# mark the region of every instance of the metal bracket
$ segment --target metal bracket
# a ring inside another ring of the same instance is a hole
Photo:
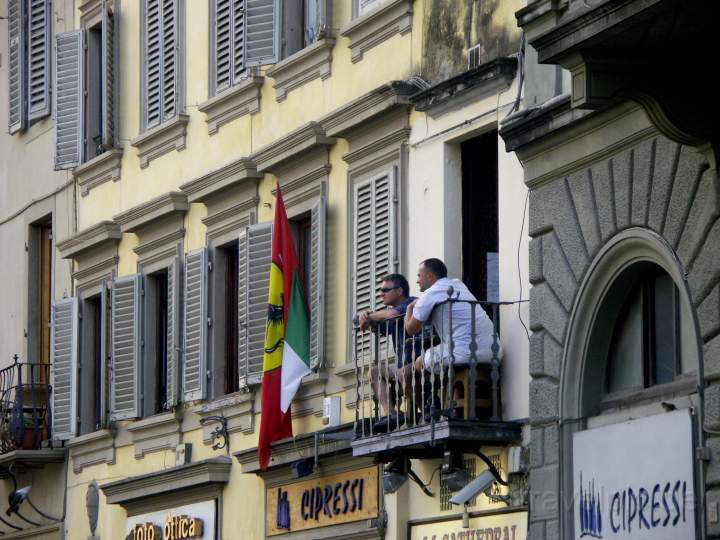
[[[227,427],[227,418],[220,416],[208,416],[200,420],[200,424],[203,425],[216,422],[220,424],[212,431],[211,435],[214,441],[215,441],[212,447],[213,450],[217,450],[225,448],[227,453],[229,454],[229,433]],[[222,443],[220,442],[220,438],[222,438]]]

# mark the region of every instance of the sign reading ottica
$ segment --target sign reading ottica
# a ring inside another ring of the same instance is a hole
[[[574,433],[573,437],[575,538],[676,540],[680,538],[695,538],[694,487],[692,444],[692,419],[688,410],[680,410]]]
[[[266,492],[266,528],[268,536],[374,518],[378,516],[378,503],[379,487],[377,466],[363,468],[270,488]]]
[[[128,518],[126,539],[131,540],[215,540],[216,518],[216,501],[212,500],[199,503],[180,506],[171,509],[132,516]]]

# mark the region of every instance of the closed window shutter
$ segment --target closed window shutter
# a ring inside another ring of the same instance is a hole
[[[166,391],[167,401],[164,407],[169,410],[178,405],[180,380],[179,373],[181,345],[180,318],[180,309],[181,299],[180,295],[181,267],[180,257],[176,257],[172,265],[168,268],[167,277],[167,296],[168,300],[167,321],[167,370]]]
[[[213,20],[211,51],[211,61],[213,80],[213,93],[216,94],[228,88],[240,80],[244,71],[245,0],[212,0]]]
[[[280,25],[279,16],[279,8],[276,0],[245,0],[246,7],[245,26],[245,65],[250,66],[274,63],[277,61],[278,45],[278,37]]]
[[[204,398],[206,393],[207,380],[207,328],[208,320],[207,297],[207,271],[208,265],[207,250],[203,248],[186,254],[184,294],[184,333],[183,391],[184,401],[190,401]]]
[[[177,0],[163,0],[162,27],[163,88],[162,93],[162,121],[168,120],[176,115],[178,111],[179,54],[179,46],[178,42],[179,36],[179,17]]]
[[[46,0],[30,0],[28,22],[28,86],[29,90],[28,101],[28,116],[30,122],[49,115],[50,110],[50,3]]]
[[[139,415],[140,391],[140,375],[139,362],[141,357],[142,337],[141,329],[142,325],[141,298],[142,277],[138,274],[120,278],[114,280],[112,295],[112,354],[111,417],[116,420],[135,418]]]
[[[82,160],[83,136],[83,64],[84,34],[81,29],[57,35],[56,57],[56,137],[55,170],[75,168]]]
[[[108,395],[108,378],[109,352],[111,348],[109,341],[111,334],[109,323],[110,324],[112,314],[108,282],[103,282],[101,287],[100,302],[101,313],[100,314],[100,372],[99,376],[100,380],[100,402],[98,405],[100,409],[100,427],[104,427],[107,425]]]
[[[25,105],[25,89],[26,79],[24,22],[25,18],[25,0],[8,0],[8,92],[9,100],[8,119],[9,133],[13,134],[25,128],[26,124]]]
[[[53,304],[52,325],[52,345],[53,385],[52,390],[53,438],[60,440],[70,439],[76,435],[78,414],[77,407],[78,373],[78,344],[79,331],[78,302],[76,296],[58,301]]]
[[[145,128],[149,129],[175,116],[180,108],[180,100],[179,86],[181,78],[180,45],[180,16],[178,0],[145,0],[144,34],[144,63],[143,86]]]
[[[245,69],[245,40],[246,0],[233,0],[233,25],[232,32],[233,64],[232,68],[233,80],[233,84],[240,80],[244,73]]]
[[[326,198],[322,196],[312,208],[311,213],[311,264],[309,280],[310,296],[310,367],[315,370],[324,365],[324,332],[325,298],[325,255],[326,215]]]
[[[240,267],[246,267],[240,270],[239,303],[241,307],[240,318],[240,348],[239,355],[241,382],[243,386],[259,382],[262,376],[265,333],[267,317],[272,237],[272,222],[266,222],[248,227],[240,245]]]
[[[353,312],[378,309],[382,304],[378,289],[379,280],[385,275],[396,271],[398,264],[396,253],[396,234],[397,228],[396,219],[395,184],[394,171],[390,171],[379,176],[355,186],[354,214],[355,238],[353,249],[353,277],[355,281],[353,289]]]
[[[102,66],[102,130],[101,134],[103,149],[109,149],[115,147],[115,102],[116,94],[115,90],[116,80],[115,73],[117,56],[115,18],[108,5],[108,0],[103,0],[102,9],[102,44],[101,48]]]

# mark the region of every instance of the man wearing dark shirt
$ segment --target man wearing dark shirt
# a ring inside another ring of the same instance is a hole
[[[400,274],[389,274],[382,279],[380,290],[385,307],[374,312],[366,311],[358,313],[358,322],[362,330],[367,330],[372,325],[377,328],[381,335],[391,336],[397,358],[397,365],[389,365],[373,366],[371,376],[371,384],[374,392],[385,411],[392,415],[397,414],[395,403],[390,402],[387,391],[388,381],[394,381],[396,371],[403,366],[412,362],[419,354],[420,344],[412,340],[405,340],[404,322],[403,318],[408,305],[416,299],[409,295],[409,285],[405,277]]]

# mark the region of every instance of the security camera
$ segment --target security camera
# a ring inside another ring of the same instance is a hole
[[[495,481],[495,478],[489,470],[485,470],[450,499],[450,503],[457,505],[463,505],[478,495],[488,490],[492,486]]]

